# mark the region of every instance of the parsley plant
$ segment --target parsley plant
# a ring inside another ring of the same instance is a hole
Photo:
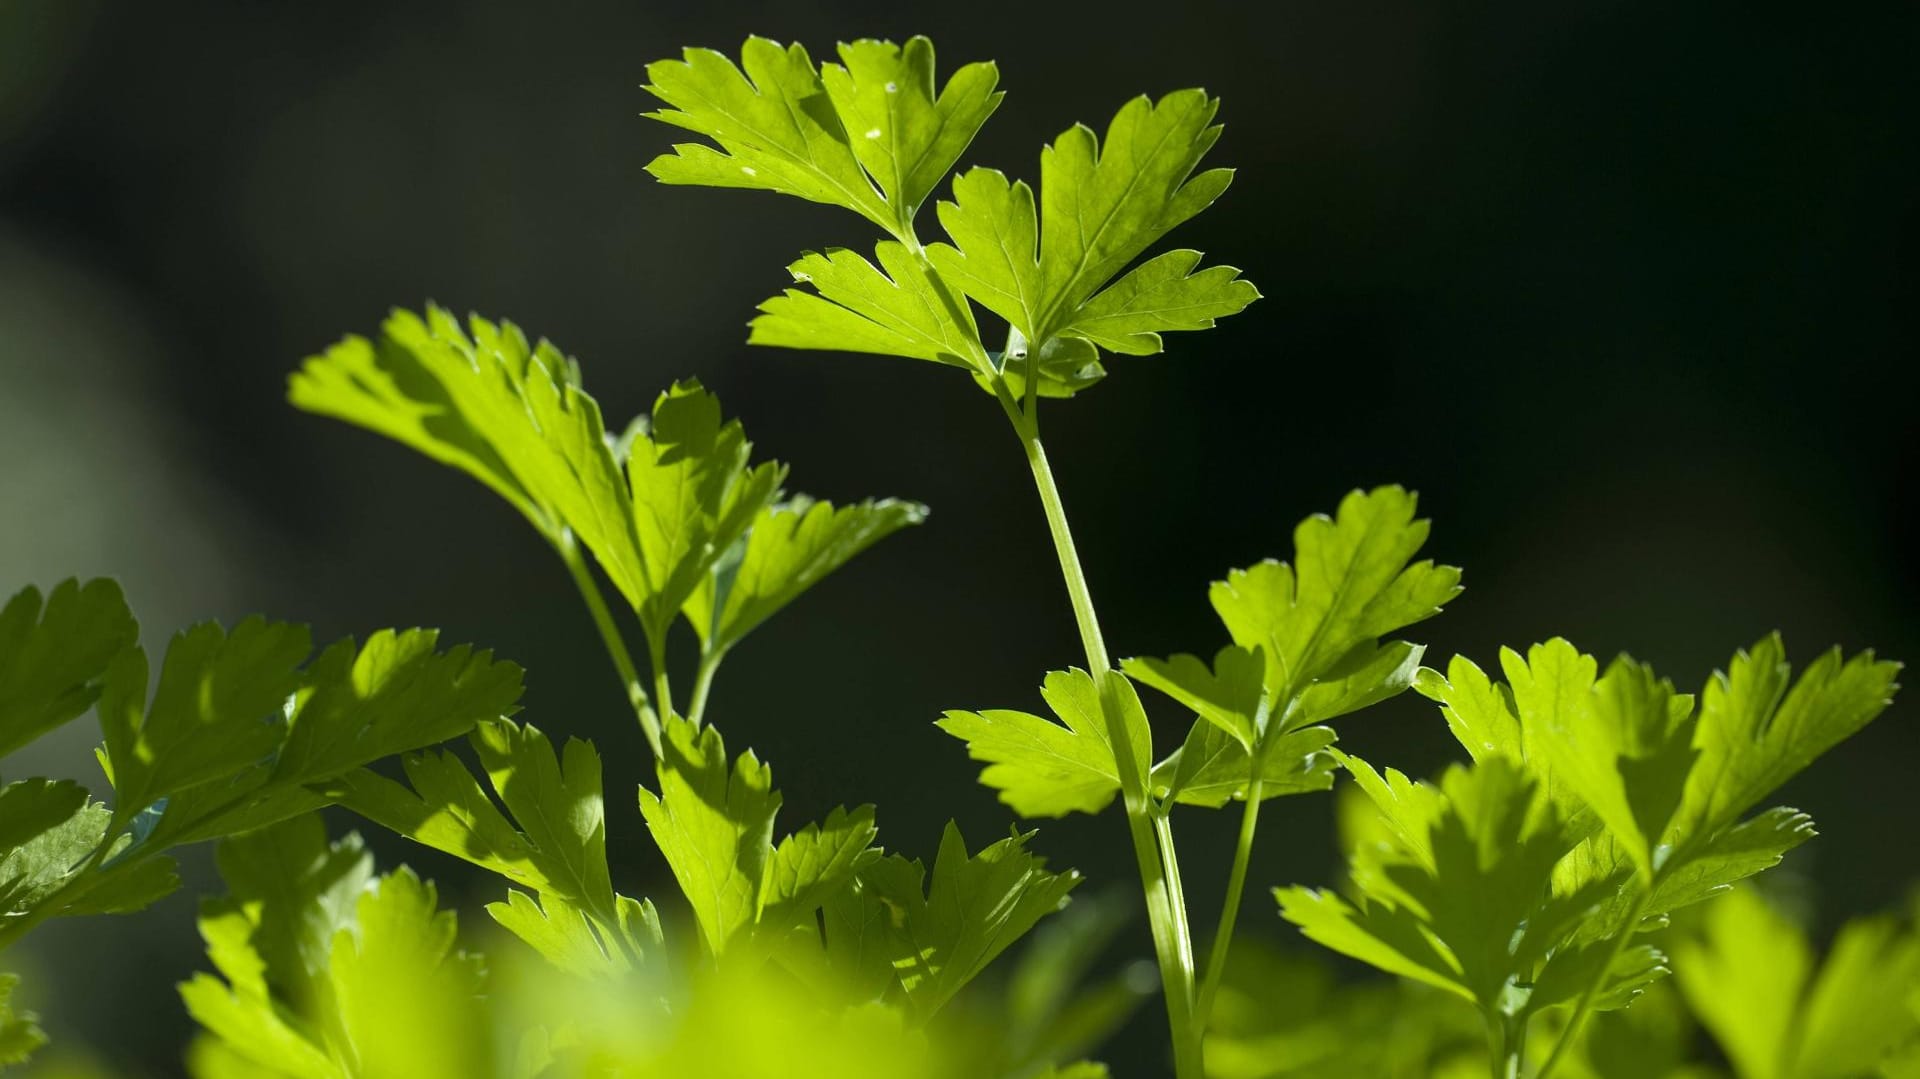
[[[1138,871],[1178,1079],[1319,1075],[1696,1076],[1683,1040],[1694,1015],[1745,1079],[1912,1075],[1920,1056],[1920,936],[1891,916],[1850,922],[1817,972],[1806,936],[1750,888],[1724,894],[1814,835],[1806,813],[1763,805],[1782,784],[1885,710],[1899,665],[1833,649],[1793,675],[1777,635],[1741,651],[1694,696],[1626,656],[1604,665],[1562,639],[1501,652],[1493,673],[1462,656],[1435,667],[1403,634],[1459,595],[1461,571],[1420,557],[1429,528],[1404,488],[1358,490],[1297,528],[1288,557],[1229,571],[1207,591],[1225,638],[1191,654],[1121,658],[1107,646],[1040,432],[1044,411],[1104,380],[1113,357],[1157,354],[1168,332],[1204,330],[1259,298],[1237,270],[1157,243],[1226,192],[1232,172],[1202,165],[1220,136],[1217,101],[1198,89],[1127,101],[1101,132],[1076,124],[1041,151],[1037,186],[959,160],[1002,99],[990,62],[938,79],[930,42],[855,41],[820,65],[803,48],[750,38],[736,61],[701,48],[647,68],[658,120],[697,135],[649,166],[661,182],[774,191],[853,211],[867,238],[792,262],[793,287],[761,304],[749,340],[763,346],[900,356],[958,369],[1006,416],[1045,513],[1085,664],[1043,674],[1039,710],[959,707],[937,719],[1020,819],[1119,810]],[[977,847],[949,823],[926,862],[882,849],[874,806],[843,807],[788,831],[769,764],[729,746],[707,707],[720,667],[756,628],[869,546],[924,519],[924,506],[891,498],[838,506],[788,491],[788,466],[762,458],[698,381],[674,384],[634,421],[610,429],[573,358],[516,326],[427,307],[313,356],[291,379],[292,404],[383,435],[481,482],[517,511],[553,549],[601,637],[651,754],[635,808],[680,894],[660,904],[621,892],[610,869],[606,767],[594,746],[517,719],[521,670],[425,630],[385,630],[315,652],[304,628],[257,618],[179,632],[153,668],[117,584],[102,579],[20,591],[0,609],[0,758],[93,711],[110,799],[43,777],[0,784],[0,951],[51,918],[137,911],[178,887],[170,851],[211,840],[227,894],[205,901],[198,919],[211,966],[180,988],[201,1033],[187,1060],[201,1077],[757,1075],[1097,1079],[1107,1070],[1081,1058],[1124,1022],[1143,992],[1127,979],[1081,984],[1123,920],[1098,899],[1067,903],[1081,875],[1047,868],[1022,830]],[[1275,888],[1279,914],[1314,942],[1402,979],[1398,987],[1339,988],[1320,964],[1235,941],[1261,815],[1275,798],[1328,791],[1340,781],[1345,886]],[[331,838],[316,811],[328,805],[499,877],[485,962],[431,884],[405,865],[380,874],[357,834]],[[1426,782],[1335,748],[1339,726],[1410,687],[1431,700],[1468,759]],[[1174,830],[1231,807],[1239,817],[1224,904],[1204,941],[1195,935]],[[25,1060],[45,1039],[0,975],[0,1067]],[[1156,736],[1146,703],[1178,708],[1183,726]],[[697,641],[691,671],[670,669],[670,636]],[[1002,981],[987,969],[1038,926]]]

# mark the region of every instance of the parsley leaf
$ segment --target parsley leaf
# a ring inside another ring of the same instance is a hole
[[[943,277],[1012,325],[1029,342],[1043,342],[1063,333],[1086,337],[1101,332],[1100,320],[1122,310],[1137,320],[1126,333],[1182,328],[1176,320],[1153,317],[1151,304],[1139,305],[1143,281],[1159,282],[1169,264],[1135,269],[1137,279],[1090,313],[1085,307],[1111,279],[1165,233],[1206,207],[1224,191],[1232,175],[1225,168],[1193,173],[1221,130],[1211,123],[1219,102],[1199,90],[1182,90],[1154,102],[1143,96],[1127,103],[1109,125],[1103,142],[1090,128],[1076,124],[1041,153],[1041,199],[1044,213],[1037,212],[1033,190],[993,169],[975,168],[954,179],[953,201],[940,203],[937,214],[954,243],[930,245],[927,255]],[[1207,296],[1227,313],[1241,309],[1257,295],[1249,285],[1235,285],[1230,271],[1225,280],[1203,279]]]
[[[665,754],[658,769],[660,795],[641,788],[640,805],[648,827],[694,912],[708,950],[716,955],[754,922],[772,854],[772,826],[782,798],[771,786],[771,769],[760,762],[749,749],[730,766],[723,739],[714,727],[698,728],[680,717],[670,717],[665,727]]]
[[[330,646],[308,670],[307,684],[293,708],[287,741],[276,761],[274,781],[296,783],[343,773],[380,758],[465,735],[480,722],[513,714],[522,691],[522,671],[515,663],[493,661],[491,653],[461,645],[436,653],[437,630],[378,631],[356,650],[351,639]]]
[[[837,47],[842,64],[823,64],[820,77],[849,138],[852,150],[894,210],[897,225],[905,232],[925,199],[946,176],[1005,95],[997,91],[998,69],[991,62],[967,64],[956,71],[936,97],[934,49],[928,37],[914,36],[902,47],[886,41],[863,39]]]
[[[922,1022],[931,1017],[997,956],[1045,916],[1059,908],[1082,878],[1072,870],[1056,874],[1045,871],[1045,862],[1024,847],[1032,833],[1015,833],[970,856],[958,826],[947,824],[929,881],[922,863],[891,854],[862,872],[865,902],[885,905],[892,913],[891,935],[892,963],[909,1006]]]
[[[105,740],[100,760],[117,792],[116,827],[162,798],[242,772],[277,749],[285,732],[281,713],[300,681],[300,666],[312,648],[306,628],[252,617],[229,631],[207,622],[175,635],[166,653],[150,706],[145,703],[149,669],[144,652],[135,646],[121,653],[109,670],[98,708]]]
[[[1514,986],[1531,979],[1533,968],[1563,940],[1572,920],[1598,896],[1579,905],[1556,903],[1549,890],[1553,867],[1569,848],[1560,820],[1536,782],[1514,762],[1493,758],[1470,767],[1452,766],[1442,779],[1438,800],[1422,799],[1433,816],[1425,831],[1409,828],[1415,840],[1403,848],[1356,852],[1354,884],[1364,898],[1357,908],[1332,894],[1299,887],[1275,890],[1284,915],[1310,938],[1351,957],[1458,994],[1488,1010],[1512,1012],[1524,1006],[1524,992],[1515,999]]]
[[[1334,517],[1315,515],[1295,529],[1296,565],[1270,560],[1233,573],[1213,585],[1209,597],[1236,644],[1247,650],[1261,649],[1266,665],[1265,685],[1276,710],[1293,705],[1314,683],[1341,670],[1356,649],[1371,646],[1378,637],[1430,617],[1459,591],[1459,569],[1411,560],[1427,538],[1430,522],[1415,519],[1416,496],[1395,485],[1347,494]]]
[[[749,467],[750,446],[738,420],[722,421],[719,402],[695,380],[676,384],[657,399],[648,428],[628,439],[626,453],[640,550],[650,590],[646,597],[630,597],[657,649],[673,619],[699,588],[713,566],[746,533],[760,513],[776,496],[787,469],[774,461]]]
[[[0,851],[10,851],[73,817],[88,801],[86,790],[71,781],[55,781],[37,777],[8,784],[0,789]]]
[[[914,358],[960,367],[979,375],[991,375],[994,365],[981,344],[971,309],[944,293],[940,282],[902,243],[882,240],[875,249],[878,266],[855,251],[839,248],[805,255],[788,268],[795,282],[813,286],[815,293],[792,287],[762,303],[750,325],[749,344],[777,347],[856,352]]]
[[[865,173],[806,49],[797,43],[786,47],[755,35],[742,46],[740,68],[717,50],[688,48],[681,59],[649,64],[647,91],[671,107],[645,115],[708,137],[721,147],[683,143],[651,163],[647,170],[663,183],[765,189],[850,209],[887,230],[896,226],[896,215]]]
[[[836,807],[823,822],[810,824],[779,842],[769,861],[756,921],[777,931],[794,925],[810,925],[813,916],[830,898],[849,886],[857,874],[882,856],[873,845],[878,834],[872,805],[853,808]]]
[[[365,769],[351,774],[329,791],[343,805],[397,833],[480,866],[538,894],[536,898],[516,890],[487,908],[497,921],[567,971],[590,976],[621,974],[663,946],[653,905],[615,894],[608,872],[601,762],[590,743],[569,738],[559,754],[539,729],[502,720],[482,723],[471,737],[493,789],[513,818],[512,822],[453,753],[441,750],[409,755],[402,763],[413,790]]]
[[[1873,1073],[1896,1051],[1920,1035],[1920,1015],[1909,1005],[1916,984],[1920,984],[1920,933],[1892,916],[1855,919],[1843,926],[1817,972],[1813,951],[1804,933],[1750,889],[1739,889],[1710,905],[1699,930],[1676,944],[1677,980],[1691,1007],[1728,1055],[1742,1079],[1836,1079]]]
[[[738,558],[724,558],[715,563],[684,604],[684,612],[707,653],[724,653],[744,636],[814,584],[887,535],[926,519],[925,505],[883,498],[839,507],[801,496],[761,508],[743,540],[735,542]]]
[[[961,67],[936,96],[933,46],[925,37],[914,37],[902,48],[890,42],[863,40],[839,46],[842,65],[824,64],[817,70],[805,48],[750,36],[742,47],[739,67],[718,51],[686,49],[681,60],[649,64],[647,90],[671,107],[646,115],[711,138],[720,147],[682,143],[647,166],[664,183],[765,189],[850,209],[902,239],[910,238],[914,214],[999,103],[996,68],[989,62]]]
[[[454,950],[455,915],[437,910],[436,890],[404,868],[382,878],[370,878],[370,863],[354,836],[329,846],[317,820],[306,817],[222,846],[218,860],[233,893],[205,904],[200,925],[218,976],[201,972],[179,988],[189,1012],[212,1036],[196,1046],[191,1059],[197,1074],[228,1075],[272,1074],[309,1079],[344,1079],[359,1075],[403,1075],[450,1079],[491,1073],[491,1046],[480,1020],[481,967],[478,958]]]
[[[1152,768],[1150,787],[1158,798],[1216,809],[1236,800],[1245,801],[1253,776],[1253,762],[1245,746],[1213,724],[1197,720],[1182,745]],[[1263,753],[1260,771],[1262,801],[1279,796],[1330,789],[1336,758],[1325,752],[1335,740],[1335,733],[1324,725],[1298,729],[1270,739]]]
[[[967,743],[970,758],[987,762],[979,781],[1000,791],[1000,799],[1023,817],[1060,817],[1072,812],[1097,812],[1110,803],[1123,786],[1094,680],[1083,670],[1049,673],[1040,693],[1061,723],[1013,710],[949,711],[935,725]],[[1129,683],[1121,682],[1120,704],[1134,759],[1144,767],[1152,751],[1146,715]]]
[[[1725,826],[1827,750],[1865,726],[1885,709],[1897,687],[1898,662],[1876,660],[1871,650],[1845,660],[1837,647],[1820,656],[1789,688],[1789,668],[1780,636],[1773,634],[1735,656],[1727,673],[1715,673],[1702,694],[1695,743],[1701,757],[1688,781],[1680,817],[1692,833],[1712,831]]]
[[[115,581],[97,578],[83,584],[71,578],[57,585],[43,602],[39,590],[29,587],[11,597],[0,611],[0,758],[83,713],[99,696],[109,663],[137,640],[137,626]]]

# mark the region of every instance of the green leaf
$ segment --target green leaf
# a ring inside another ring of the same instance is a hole
[[[1044,212],[1036,212],[1034,194],[1024,182],[1011,183],[997,170],[975,168],[954,179],[953,201],[939,204],[938,214],[954,245],[930,245],[927,255],[944,278],[1007,321],[1029,342],[1043,343],[1059,334],[1114,336],[1117,327],[1100,321],[1127,311],[1135,320],[1117,328],[1122,335],[1183,327],[1179,320],[1129,310],[1150,282],[1168,270],[1164,263],[1093,310],[1090,331],[1080,326],[1090,300],[1162,235],[1209,205],[1231,181],[1228,169],[1193,172],[1220,132],[1211,123],[1219,102],[1198,90],[1182,90],[1154,102],[1142,96],[1126,104],[1110,124],[1103,143],[1090,128],[1076,124],[1041,153],[1041,195]]]
[[[620,952],[606,949],[585,913],[556,896],[548,895],[537,899],[523,891],[509,890],[507,901],[490,903],[485,908],[497,923],[521,939],[561,971],[583,978],[613,978],[628,969]]]
[[[708,49],[686,49],[680,61],[661,61],[648,65],[646,90],[671,107],[644,115],[710,137],[719,148],[699,143],[675,145],[673,153],[657,157],[646,169],[663,183],[770,190],[853,210],[884,229],[893,230],[899,217],[861,167],[848,134],[806,49],[797,43],[787,47],[757,36],[746,39],[738,68],[724,54]]]
[[[437,630],[378,631],[357,652],[349,639],[329,647],[309,669],[306,684],[290,713],[292,726],[275,765],[273,780],[280,783],[304,783],[342,774],[372,761],[466,735],[477,723],[513,714],[522,691],[522,670],[512,662],[494,662],[490,653],[462,645],[436,653]]]
[[[1098,690],[1091,676],[1079,669],[1048,674],[1041,695],[1061,724],[1027,713],[1009,710],[949,711],[935,725],[967,743],[970,758],[989,763],[980,775],[980,782],[1001,792],[1000,799],[1023,817],[1060,817],[1072,812],[1099,812],[1122,788],[1121,778]],[[1145,714],[1129,682],[1116,679],[1115,686],[1134,759],[1144,771],[1151,754],[1151,738]]]
[[[31,912],[59,892],[83,866],[100,846],[112,814],[108,808],[98,803],[88,803],[78,808],[71,816],[0,855],[0,914],[19,915]]]
[[[1431,668],[1423,668],[1414,676],[1413,689],[1438,703],[1452,733],[1476,762],[1491,756],[1503,756],[1512,760],[1525,760],[1521,724],[1511,689],[1503,683],[1493,682],[1480,667],[1464,656],[1456,655],[1449,662],[1445,677]]]
[[[46,1036],[37,1024],[38,1016],[30,1011],[15,1011],[10,1000],[19,981],[17,974],[0,973],[0,1067],[25,1064],[35,1051],[46,1044]]]
[[[353,921],[357,904],[371,879],[373,863],[357,835],[350,834],[330,844],[320,817],[311,815],[288,820],[271,828],[228,838],[216,847],[216,862],[229,896],[203,907],[203,919],[230,911],[242,913],[249,924],[248,945],[264,965],[263,976],[267,985],[279,996],[303,1008],[319,1002],[336,931]]]
[[[428,751],[403,757],[403,767],[411,787],[362,768],[328,786],[327,794],[344,807],[400,835],[431,848],[445,852],[543,893],[556,893],[561,887],[546,875],[529,839],[508,820],[455,754],[445,751]]]
[[[708,652],[723,652],[811,586],[887,535],[926,519],[926,506],[889,499],[839,506],[802,497],[761,508],[746,536],[744,551],[737,562],[723,560],[703,579],[685,606],[685,614]]]
[[[309,1079],[348,1079],[352,1075],[346,1054],[327,1044],[323,1013],[333,991],[328,978],[335,933],[355,918],[358,901],[370,881],[371,861],[354,835],[330,846],[318,818],[306,816],[258,833],[223,841],[215,856],[232,894],[203,902],[199,925],[219,977],[201,972],[179,988],[189,1013],[215,1038],[194,1052],[197,1075],[203,1055],[221,1057],[211,1074],[235,1076],[261,1073]]]
[[[483,836],[512,850],[523,846],[546,891],[595,912],[611,912],[615,901],[607,864],[605,817],[600,759],[591,744],[571,737],[557,756],[549,739],[534,726],[497,721],[480,724],[472,740],[495,791],[520,827],[519,843],[509,843],[498,833],[496,821],[488,821]]]
[[[649,592],[643,597],[631,597],[654,646],[661,647],[668,626],[720,560],[776,496],[786,474],[785,466],[773,462],[748,467],[750,448],[738,420],[722,422],[719,402],[696,381],[679,382],[656,400],[648,429],[632,437],[627,448],[627,477],[633,493],[635,522]]]
[[[1316,681],[1343,671],[1356,648],[1371,648],[1378,637],[1437,614],[1441,606],[1459,592],[1459,570],[1427,561],[1409,563],[1428,535],[1429,522],[1415,519],[1416,496],[1395,485],[1347,494],[1333,518],[1317,514],[1303,522],[1295,531],[1296,564],[1268,561],[1234,572],[1211,587],[1210,599],[1236,644],[1247,650],[1260,649],[1267,663],[1266,685],[1276,713],[1307,692]],[[1300,725],[1296,716],[1285,724]]]
[[[228,632],[210,622],[176,634],[167,651],[150,707],[144,706],[148,673],[145,653],[136,647],[121,652],[109,670],[98,708],[106,742],[101,758],[117,793],[116,823],[124,823],[157,800],[205,783],[231,776],[268,757],[279,745],[285,730],[282,712],[300,682],[299,666],[312,649],[306,628],[251,617]]]
[[[1728,673],[1716,673],[1703,692],[1694,743],[1701,757],[1689,779],[1679,817],[1689,833],[1711,832],[1728,824],[1837,743],[1861,729],[1884,710],[1897,686],[1898,663],[1876,660],[1871,650],[1845,660],[1837,648],[1822,655],[1788,688],[1789,672],[1781,639],[1775,633],[1735,656]]]
[[[454,1079],[491,1073],[491,1043],[479,1003],[484,978],[481,958],[455,949],[456,922],[454,912],[437,910],[436,889],[403,866],[360,895],[353,925],[338,932],[333,939],[328,972],[334,1007],[362,1074]]]
[[[398,310],[384,323],[378,344],[354,336],[307,362],[291,379],[289,397],[294,406],[361,426],[412,447],[431,458],[469,473],[514,505],[550,542],[561,543],[570,531],[590,548],[623,596],[637,608],[657,589],[640,552],[630,492],[612,452],[597,403],[580,386],[577,365],[545,340],[533,346],[517,326],[472,318],[465,329],[444,309],[429,306],[424,317]]]
[[[1920,983],[1920,934],[1894,917],[1859,918],[1844,925],[1816,973],[1814,955],[1804,933],[1750,889],[1740,889],[1708,906],[1700,931],[1676,945],[1678,981],[1691,1007],[1734,1063],[1741,1079],[1838,1079],[1872,1073],[1897,1050],[1920,1034],[1920,1018],[1908,1004],[1915,985]]]
[[[1816,835],[1811,817],[1790,807],[1775,807],[1718,834],[1665,864],[1647,907],[1649,916],[1663,914],[1723,894],[1735,883],[1779,864],[1784,854]]]
[[[956,71],[936,97],[934,46],[925,36],[914,36],[902,47],[887,41],[864,39],[837,47],[842,65],[824,64],[819,74],[850,141],[852,151],[885,197],[903,230],[909,228],[916,210],[947,175],[1004,96],[995,90],[999,72],[992,62],[967,64]]]
[[[71,818],[88,803],[87,791],[71,781],[56,781],[43,778],[33,778],[14,782],[0,788],[0,852],[10,851]]]
[[[741,754],[730,770],[722,735],[712,727],[701,729],[680,717],[671,717],[665,727],[665,757],[658,766],[659,796],[642,787],[638,799],[648,827],[693,910],[708,951],[717,955],[754,922],[772,854],[772,827],[781,799],[771,786],[771,770],[748,751]]]
[[[1876,1067],[1896,1049],[1910,1044],[1920,1033],[1920,1016],[1913,1008],[1914,995],[1920,990],[1920,933],[1893,916],[1850,919],[1835,938],[1806,996],[1799,1033],[1800,1074],[1811,1079],[1857,1075]]]
[[[1631,857],[1645,885],[1651,885],[1657,868],[1656,851],[1679,804],[1694,761],[1692,698],[1675,694],[1671,682],[1656,678],[1651,669],[1622,656],[1597,681],[1592,678],[1592,660],[1577,655],[1567,642],[1558,639],[1535,649],[1532,667],[1508,664],[1516,700],[1530,719],[1535,719],[1540,736],[1532,740],[1552,761],[1552,769],[1597,816]],[[1538,687],[1531,676],[1548,664],[1546,653],[1560,654],[1564,667],[1581,666],[1580,676],[1551,688]],[[1543,694],[1565,694],[1549,704],[1539,700]],[[1577,691],[1582,684],[1591,687],[1583,697]]]
[[[921,862],[888,855],[861,874],[875,900],[893,909],[893,965],[912,1011],[922,1022],[931,1017],[996,957],[1046,915],[1058,909],[1082,878],[1072,870],[1057,874],[1045,871],[1045,861],[1025,850],[1032,833],[1015,833],[970,857],[957,825],[947,824],[929,882]]]
[[[1261,295],[1234,267],[1216,266],[1194,273],[1203,254],[1190,248],[1165,252],[1139,265],[1080,307],[1069,331],[1109,351],[1132,355],[1150,355],[1163,351],[1162,332],[1213,329],[1217,319],[1239,313]]]
[[[850,884],[857,874],[882,856],[873,844],[878,834],[873,806],[863,805],[851,811],[837,806],[822,823],[812,824],[780,841],[768,863],[766,879],[760,893],[760,907],[755,923],[777,932],[795,925],[812,925],[814,913]]]
[[[1201,719],[1194,724],[1182,746],[1153,767],[1149,783],[1157,798],[1217,809],[1232,801],[1245,801],[1253,773],[1250,755],[1240,743],[1218,727]],[[1272,739],[1263,752],[1261,799],[1330,789],[1335,758],[1324,751],[1334,742],[1334,731],[1318,726],[1295,730]]]
[[[1244,749],[1251,751],[1259,733],[1265,701],[1264,686],[1264,660],[1259,646],[1251,650],[1230,644],[1218,652],[1211,667],[1197,655],[1181,654],[1164,659],[1141,657],[1122,660],[1121,669],[1136,681],[1165,693],[1235,739]]]
[[[1356,851],[1352,877],[1365,902],[1357,908],[1330,894],[1297,888],[1277,891],[1284,916],[1321,944],[1388,971],[1441,987],[1476,1002],[1485,1010],[1514,1010],[1513,987],[1531,979],[1535,965],[1565,939],[1579,913],[1599,898],[1597,894],[1577,902],[1558,902],[1549,890],[1554,865],[1569,850],[1561,822],[1533,779],[1515,764],[1496,757],[1467,767],[1452,766],[1441,780],[1440,800],[1395,798],[1387,804],[1432,817],[1423,839],[1418,838],[1417,818],[1403,810],[1397,826],[1416,836],[1405,850]],[[1383,785],[1362,783],[1374,795]]]
[[[774,347],[869,353],[919,359],[960,367],[976,373],[990,373],[993,364],[981,345],[972,312],[964,301],[943,292],[940,282],[900,242],[881,241],[876,248],[878,267],[856,252],[842,247],[805,255],[787,268],[796,283],[811,285],[816,293],[793,287],[763,302],[750,325],[749,343]]]
[[[1796,1010],[1815,961],[1806,938],[1755,894],[1742,889],[1715,902],[1708,910],[1699,939],[1680,941],[1675,948],[1677,981],[1695,1014],[1716,1039],[1743,1079],[1785,1079],[1796,1074],[1792,1064]]]
[[[57,585],[43,603],[39,590],[29,587],[11,597],[0,611],[0,758],[82,714],[99,696],[110,661],[137,640],[137,627],[116,581],[96,578],[83,584],[71,578]]]

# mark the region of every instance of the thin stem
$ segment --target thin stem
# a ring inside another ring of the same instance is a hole
[[[1049,526],[1093,681],[1098,690],[1121,781],[1123,802],[1145,896],[1171,1030],[1177,1079],[1202,1079],[1201,1040],[1192,1020],[1194,975],[1189,933],[1183,905],[1175,901],[1176,887],[1169,879],[1169,835],[1156,836],[1155,814],[1142,779],[1143,768],[1126,733],[1112,667],[1058,489],[1038,434],[1036,417],[1025,413],[1002,378],[993,380],[996,395],[1021,440]]]
[[[1635,934],[1643,916],[1651,894],[1651,886],[1642,887],[1629,912],[1624,930],[1614,939],[1606,960],[1596,977],[1583,991],[1575,1005],[1575,1009],[1534,1079],[1547,1079],[1576,1040],[1597,996],[1607,979],[1614,964],[1622,953],[1629,938]]]
[[[666,644],[663,633],[659,634],[649,634],[649,657],[654,679],[654,697],[660,709],[669,717],[675,714],[668,670],[666,664]]]
[[[696,727],[702,722],[714,676],[726,653],[725,648],[710,652],[702,651],[690,700],[688,718]]]
[[[1195,1022],[1204,1030],[1225,968],[1248,873],[1263,791],[1262,762],[1256,759],[1249,784],[1225,901],[1198,994]]]
[[[610,613],[597,583],[589,570],[571,533],[563,531],[552,543],[565,564],[589,611],[618,674],[626,689],[629,700],[656,760],[664,759],[659,719],[649,699],[624,638]]]
[[[1184,895],[1183,878],[1171,826],[1170,806],[1152,805],[1152,817],[1165,875],[1175,924],[1181,928],[1175,942],[1179,948],[1178,963],[1186,973],[1189,997],[1193,995],[1193,973],[1196,969],[1190,931],[1191,924]],[[1195,1023],[1190,1034],[1196,1040],[1202,1036],[1204,1026]]]

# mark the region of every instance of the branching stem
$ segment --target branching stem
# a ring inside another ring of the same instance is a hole
[[[1223,908],[1198,993],[1195,1021],[1204,1031],[1225,969],[1248,872],[1263,792],[1263,762],[1256,753],[1253,765]]]
[[[1158,829],[1155,810],[1143,781],[1146,764],[1135,759],[1132,741],[1127,737],[1116,679],[1060,496],[1038,432],[1037,414],[1022,408],[1003,377],[993,380],[996,395],[1020,439],[1043,506],[1094,684],[1097,688],[1121,780],[1123,802],[1144,891],[1170,1025],[1178,1079],[1202,1079],[1201,1037],[1193,1021],[1194,970],[1188,925],[1176,880],[1170,830]],[[1029,367],[1029,388],[1034,381]]]
[[[1548,1079],[1564,1055],[1577,1040],[1580,1030],[1592,1009],[1594,1002],[1629,940],[1637,931],[1638,926],[1644,915],[1651,893],[1651,887],[1643,887],[1630,909],[1624,928],[1614,939],[1606,959],[1595,978],[1583,991],[1569,1020],[1533,1079]]]
[[[565,564],[588,609],[619,676],[625,686],[629,700],[656,761],[664,759],[660,723],[622,634],[614,620],[571,532],[562,531],[552,544]]]

